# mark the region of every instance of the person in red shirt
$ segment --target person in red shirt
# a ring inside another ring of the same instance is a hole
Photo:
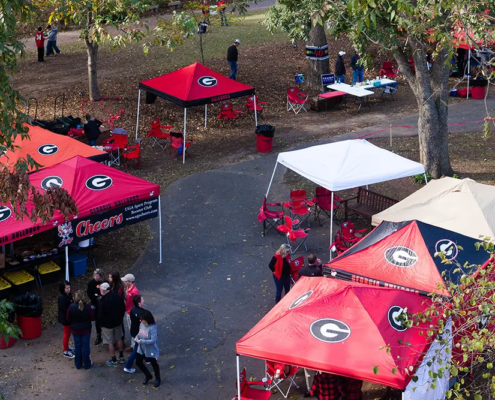
[[[219,0],[217,4],[217,8],[221,18],[221,26],[229,26],[226,15],[226,4],[225,0]]]
[[[126,310],[125,321],[127,326],[130,332],[131,325],[131,321],[130,314],[131,310],[134,306],[133,301],[134,296],[141,294],[135,285],[135,278],[133,274],[126,274],[122,280],[125,286],[125,300]],[[131,335],[131,346],[125,350],[130,352],[134,346],[134,339]]]
[[[45,38],[41,27],[39,27],[38,30],[35,35],[35,40],[38,53],[38,62],[44,62],[44,44]]]
[[[209,4],[208,0],[203,0],[201,7],[203,16],[204,16],[204,22],[206,22],[209,26],[210,22],[210,15]]]

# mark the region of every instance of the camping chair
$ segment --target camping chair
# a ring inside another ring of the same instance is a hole
[[[171,159],[182,155],[182,151],[184,151],[184,138],[182,133],[180,133],[170,132],[170,157]],[[192,144],[194,139],[189,137],[186,141],[185,145],[186,149],[186,157],[188,154],[187,150]]]
[[[261,118],[263,109],[265,108],[260,104],[267,104],[267,102],[260,102],[257,96],[251,96],[247,98],[245,105],[245,106],[249,113],[254,116],[255,106],[254,100],[256,99],[256,110],[258,114]]]
[[[244,368],[239,377],[241,393],[241,400],[268,400],[272,394],[271,390],[261,390],[250,387],[253,386],[261,386],[265,384],[261,381],[247,381],[246,368]],[[237,395],[231,400],[239,400]],[[273,382],[267,381],[268,386]],[[237,388],[237,380],[236,382],[236,390]]]
[[[386,76],[388,78],[392,79],[397,77],[399,71],[393,67],[393,62],[391,61],[387,61],[383,62],[382,68],[379,72],[379,76],[382,77]]]
[[[265,361],[265,366],[266,370],[265,372],[267,379],[272,381],[268,388],[270,390],[277,388],[281,395],[286,399],[293,384],[297,388],[299,388],[294,379],[296,374],[300,368],[296,366],[289,366],[287,374],[286,371],[286,365],[281,363],[276,363],[268,361]],[[281,389],[279,385],[285,381],[289,381],[289,386],[286,392]]]
[[[293,110],[296,115],[302,110],[307,111],[304,106],[310,96],[300,92],[297,86],[287,89],[287,111]]]
[[[122,155],[124,159],[124,168],[127,170],[130,165],[134,166],[138,169],[141,169],[141,139],[137,138],[135,146],[129,146],[124,149]]]
[[[296,259],[292,260],[291,260],[290,264],[291,282],[293,286],[297,281],[299,277],[299,273],[300,269],[304,266],[304,258],[305,257],[301,256]]]
[[[317,187],[316,190],[315,196],[312,200],[315,206],[314,211],[314,217],[319,223],[322,227],[321,219],[322,213],[326,214],[329,219],[331,218],[332,206],[332,192],[322,187]],[[338,196],[334,195],[333,208],[333,220],[335,221],[337,216],[337,212],[340,206],[342,200]]]
[[[358,230],[354,230],[354,224],[349,221],[345,221],[347,222],[342,223],[341,228],[337,233],[334,238],[334,242],[330,246],[331,251],[339,254],[344,252],[363,239],[364,236],[356,236],[356,234],[362,234],[368,230],[366,229]]]
[[[221,120],[237,120],[238,118],[238,114],[242,113],[242,111],[233,109],[233,104],[231,103],[226,103],[221,105],[221,111],[217,117]]]
[[[170,131],[174,126],[162,126],[159,119],[155,119],[151,121],[151,128],[148,133],[146,137],[152,138],[152,149],[156,144],[164,150],[168,146],[170,139]],[[160,142],[162,140],[163,144]]]
[[[277,206],[278,207],[283,207],[282,203],[266,203],[266,195],[263,200],[263,203],[260,209],[260,212],[258,216],[258,221],[263,224],[263,236],[265,236],[269,231],[283,223],[284,212],[282,208],[282,210],[272,210],[268,209],[269,205],[271,207]]]
[[[110,138],[103,140],[102,145],[112,145],[116,148],[117,152],[116,157],[113,150],[110,154],[110,160],[108,164],[109,166],[113,164],[120,166],[120,152],[124,150],[127,146],[128,140],[127,131],[123,129],[119,128],[115,128],[111,134]]]
[[[284,204],[285,207],[289,208],[292,218],[300,217],[300,224],[306,222],[310,228],[309,217],[311,213],[311,208],[314,204],[313,202],[307,199],[305,190],[294,190],[290,192],[290,201]]]
[[[284,216],[285,225],[277,226],[277,230],[286,234],[287,239],[287,243],[290,247],[290,253],[295,254],[300,247],[303,246],[307,252],[306,238],[307,240],[309,228],[305,229],[295,229],[293,228],[299,224],[299,220],[293,220],[288,216]],[[293,242],[295,247],[292,246]],[[299,239],[299,243],[297,242]]]

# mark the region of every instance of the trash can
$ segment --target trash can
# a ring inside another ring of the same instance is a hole
[[[6,343],[5,338],[1,333],[0,335],[0,349],[5,349],[10,347],[14,345],[16,341],[13,337],[9,337],[9,339]],[[7,310],[7,321],[12,324],[15,320],[15,311],[11,310]]]
[[[18,327],[21,329],[22,335],[22,339],[33,339],[41,336],[41,332],[42,324],[41,320],[42,310],[42,300],[39,296],[31,294],[26,294],[15,298],[15,304],[17,323]]]
[[[271,152],[273,144],[273,139],[275,131],[275,127],[268,125],[258,125],[255,132],[257,136],[256,147],[258,152],[265,153]]]

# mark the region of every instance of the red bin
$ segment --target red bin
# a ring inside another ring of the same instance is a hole
[[[21,329],[22,335],[22,339],[33,339],[37,338],[41,336],[42,329],[42,325],[41,316],[37,317],[27,317],[16,314],[17,322],[17,326]]]
[[[263,153],[267,153],[272,151],[273,142],[273,138],[269,137],[265,137],[260,135],[257,135],[257,140],[256,147],[257,151]]]
[[[14,345],[16,341],[13,337],[9,337],[9,341],[7,342],[6,343],[3,336],[0,336],[0,349],[5,349],[10,347]]]
[[[471,88],[470,89],[470,93],[472,97],[472,99],[484,99],[486,94],[486,86],[475,86]]]

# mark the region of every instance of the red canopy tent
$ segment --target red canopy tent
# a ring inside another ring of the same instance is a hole
[[[136,138],[138,137],[141,90],[151,93],[157,96],[175,103],[184,109],[184,141],[186,137],[187,108],[200,105],[205,105],[205,128],[207,120],[207,105],[212,103],[219,102],[234,98],[253,95],[255,91],[254,87],[249,86],[231,79],[208,68],[199,63],[194,63],[190,65],[165,75],[140,82],[139,87],[137,119],[136,132]],[[183,153],[183,161],[185,164],[185,150]],[[255,122],[257,126],[257,117],[255,112]]]
[[[406,387],[414,374],[409,368],[417,369],[430,345],[427,335],[419,335],[419,330],[427,330],[428,323],[407,329],[398,317],[407,308],[407,313],[414,314],[420,312],[430,305],[431,301],[415,294],[392,289],[375,287],[326,278],[302,278],[280,302],[253,328],[236,343],[237,354],[339,375],[402,389]],[[379,366],[379,374],[373,373],[373,366]],[[390,346],[389,353],[382,346]],[[399,340],[410,345],[400,345]],[[395,374],[391,371],[397,367]]]
[[[45,190],[51,186],[57,186],[66,189],[75,201],[79,209],[79,214],[67,222],[61,213],[56,212],[52,220],[45,225],[38,221],[33,224],[29,219],[25,218],[21,221],[15,219],[10,206],[0,204],[0,246],[52,229],[58,229],[58,235],[61,239],[59,247],[65,246],[73,242],[78,242],[97,235],[131,224],[143,221],[150,218],[159,217],[161,227],[160,196],[160,186],[82,157],[78,156],[61,163],[30,174],[30,182],[38,189]],[[32,210],[34,204],[27,204],[28,213]],[[161,228],[160,230],[160,263],[161,261]]]
[[[67,136],[57,134],[37,126],[33,126],[26,124],[29,130],[30,139],[22,140],[20,134],[15,138],[13,144],[21,147],[14,151],[0,152],[0,164],[8,164],[12,166],[16,163],[19,158],[25,158],[29,155],[38,163],[44,167],[49,167],[69,159],[76,156],[80,156],[91,159],[95,161],[105,161],[108,157],[108,153],[101,151]]]

